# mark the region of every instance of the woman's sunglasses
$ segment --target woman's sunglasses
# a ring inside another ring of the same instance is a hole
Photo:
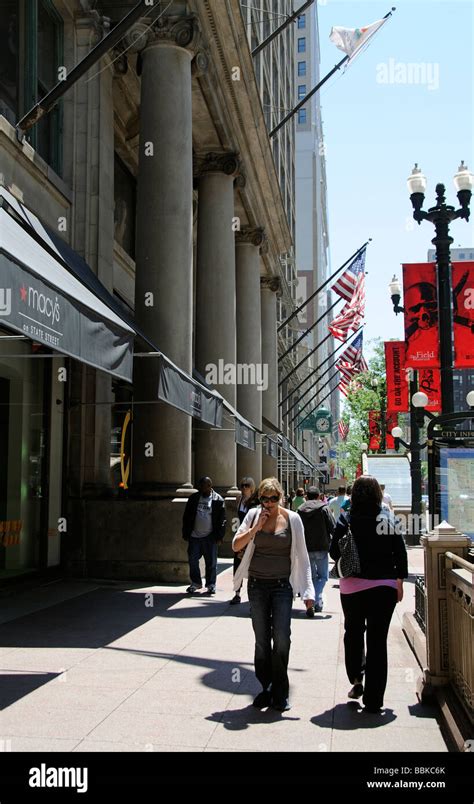
[[[251,484],[249,483],[241,483],[240,486],[242,488],[250,488],[251,486]]]
[[[275,495],[274,495],[270,497],[265,496],[261,496],[259,499],[260,503],[264,504],[265,503],[271,502],[275,503],[279,501],[280,497]]]

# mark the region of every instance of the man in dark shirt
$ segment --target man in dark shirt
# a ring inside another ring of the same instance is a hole
[[[323,611],[323,599],[322,594],[328,578],[328,553],[335,526],[335,520],[327,504],[318,499],[320,495],[317,487],[311,485],[307,492],[307,501],[298,508],[298,513],[303,522],[306,544],[310,561],[313,584],[315,589],[315,606],[308,605],[306,613],[308,617],[314,617],[314,613]]]
[[[186,591],[190,594],[202,588],[202,581],[199,563],[201,556],[205,558],[206,586],[208,595],[215,594],[216,588],[217,562],[217,544],[223,541],[226,525],[224,500],[212,487],[212,480],[208,477],[202,477],[198,483],[199,491],[189,497],[184,510],[182,532],[183,537],[188,543],[188,554],[191,584]]]

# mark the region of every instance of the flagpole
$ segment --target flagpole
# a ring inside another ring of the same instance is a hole
[[[55,105],[62,96],[93,66],[118,43],[136,22],[140,16],[145,17],[152,11],[145,5],[144,0],[140,0],[130,11],[98,44],[93,47],[87,55],[71,69],[66,78],[61,80],[25,114],[16,125],[17,137],[22,141],[27,131],[44,117]]]
[[[284,29],[307,9],[316,0],[309,0],[294,12],[272,33],[252,51],[252,56],[254,57],[281,33]]]
[[[320,406],[333,392],[336,389],[332,389],[327,393],[325,397],[319,401],[318,402],[315,408],[314,408],[309,412],[298,426],[299,427],[303,426],[302,425]]]
[[[273,138],[275,135],[296,113],[326,82],[341,66],[349,60],[349,55],[346,55],[339,63],[335,65],[331,71],[293,108],[273,129],[269,134],[269,138]]]
[[[345,346],[347,342],[345,341],[340,344],[330,355],[309,374],[294,388],[291,391],[279,404],[281,407],[285,401],[297,391],[314,373],[320,370],[322,366],[336,354],[339,350]],[[361,325],[357,331],[353,334],[356,336],[358,332],[362,329],[364,325]],[[327,373],[327,369],[318,379],[319,381]],[[329,367],[330,369],[334,363]]]
[[[322,291],[327,284],[341,271],[345,268],[347,264],[357,257],[360,252],[373,240],[370,237],[352,256],[329,277],[326,281],[303,302],[293,313],[278,326],[277,331],[278,333],[318,294]]]
[[[307,360],[330,338],[333,337],[331,333],[328,333],[323,340],[306,355],[300,361],[279,383],[279,387],[284,384],[289,377]]]
[[[311,327],[307,328],[297,340],[278,358],[279,361],[283,360],[318,324],[329,314],[342,298],[340,297],[327,309],[325,313],[320,316],[315,323],[311,325]]]
[[[305,403],[302,410],[308,406],[328,384],[330,384],[333,379],[335,379],[339,372],[338,369],[329,379],[313,396],[312,398]],[[301,410],[289,421],[288,426],[291,426],[294,420],[299,416],[302,411]],[[289,411],[284,415],[287,416]],[[300,400],[297,400],[296,405]],[[290,411],[295,406],[293,405]]]
[[[346,55],[339,63],[335,65],[331,71],[301,100],[292,111],[289,112],[275,128],[270,132],[269,137],[272,138],[280,129],[284,125],[293,117],[296,113],[326,82],[343,64],[349,61],[351,57],[350,55]],[[385,15],[382,19],[385,20],[389,18],[396,9],[394,6],[392,10]],[[364,44],[368,43],[372,37],[378,31],[374,31]]]

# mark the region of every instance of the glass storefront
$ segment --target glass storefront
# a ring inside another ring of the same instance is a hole
[[[39,355],[45,349],[0,327],[0,458],[1,462],[0,481],[0,579],[37,569],[42,565],[44,558],[43,552],[47,535],[47,476],[46,472],[47,418],[45,396],[49,361]]]

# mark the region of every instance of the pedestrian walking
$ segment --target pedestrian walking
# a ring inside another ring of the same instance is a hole
[[[346,672],[352,687],[348,694],[349,698],[356,699],[362,697],[366,712],[379,712],[383,704],[387,678],[387,637],[391,619],[396,605],[403,597],[403,579],[408,576],[406,548],[401,533],[400,525],[395,519],[391,511],[382,505],[382,491],[376,479],[370,476],[361,476],[355,481],[352,491],[350,513],[342,512],[336,526],[330,549],[330,555],[336,562],[340,556],[339,541],[348,531],[350,527],[359,555],[361,570],[357,577],[341,578],[339,582],[341,601],[344,614],[344,640]],[[366,645],[364,650],[364,632]]]
[[[385,484],[380,484],[380,487],[382,491],[383,497],[383,503],[392,511],[394,510],[392,496],[385,491]]]
[[[343,503],[341,507],[341,511],[345,511],[346,512],[350,510],[351,503],[352,485],[348,485],[346,488],[346,499],[344,503]]]
[[[333,496],[329,501],[329,506],[334,516],[336,523],[338,519],[341,512],[341,508],[347,499],[346,494],[346,487],[342,485],[338,487],[338,492],[337,496]]]
[[[334,517],[327,504],[320,499],[320,493],[318,487],[312,486],[307,489],[307,500],[298,508],[298,513],[303,523],[306,545],[309,557],[313,584],[315,591],[315,606],[307,605],[306,612],[307,617],[313,618],[315,613],[323,611],[323,591],[329,576],[328,562],[328,553],[335,527]]]
[[[256,486],[253,477],[243,477],[240,484],[241,495],[238,502],[237,511],[240,525],[242,523],[248,511],[258,505],[258,499],[256,495]],[[234,554],[233,573],[235,574],[241,562],[245,549]],[[237,589],[233,598],[229,601],[230,605],[235,605],[241,603],[241,586]]]
[[[278,711],[285,711],[290,708],[289,697],[288,663],[291,640],[291,614],[293,597],[298,593],[310,605],[314,605],[314,594],[308,553],[306,547],[302,522],[299,516],[281,505],[283,493],[282,487],[276,478],[265,478],[259,485],[258,494],[260,506],[248,512],[233,540],[232,549],[237,552],[248,545],[241,563],[234,577],[234,589],[238,589],[244,577],[248,577],[248,591],[252,624],[255,635],[255,673],[263,689],[252,702],[257,709],[271,706]]]
[[[199,562],[202,555],[205,561],[205,581],[208,595],[215,594],[216,588],[217,562],[217,544],[223,541],[226,523],[224,498],[212,489],[212,480],[208,477],[202,477],[198,483],[199,491],[188,498],[183,516],[182,531],[182,536],[188,543],[188,555],[191,585],[186,590],[189,595],[203,588]]]
[[[304,493],[304,488],[299,487],[296,491],[296,495],[292,501],[292,506],[291,504],[292,511],[297,511],[299,507],[303,504],[305,500]]]

